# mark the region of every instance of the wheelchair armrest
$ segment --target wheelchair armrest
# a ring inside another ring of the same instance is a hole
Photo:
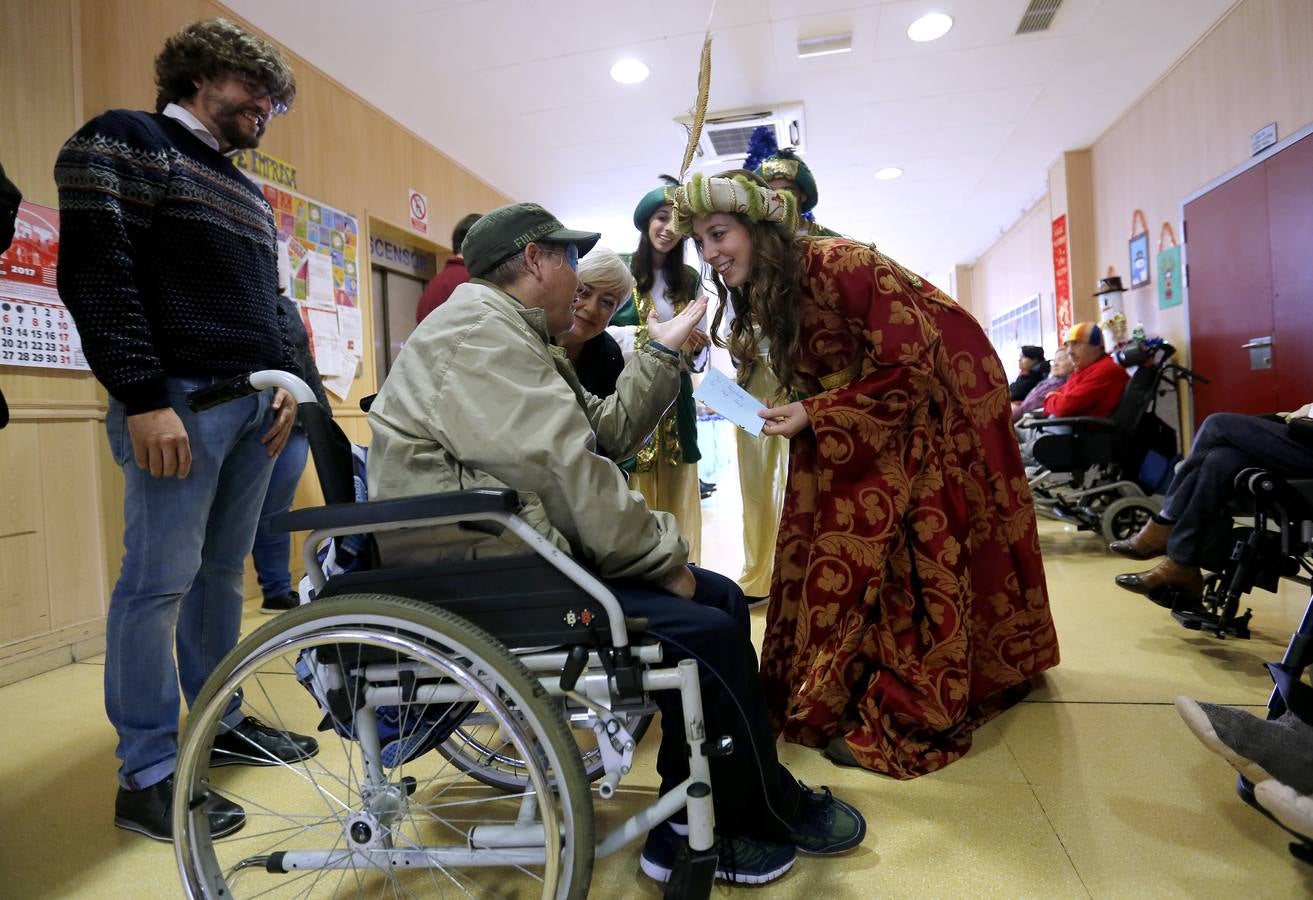
[[[351,527],[366,532],[373,526],[393,522],[494,513],[514,513],[518,508],[518,494],[512,490],[479,489],[352,503],[343,503],[294,510],[276,516],[271,522],[272,529],[277,532],[312,531],[327,528]]]
[[[1018,423],[1018,427],[1024,427],[1042,430],[1052,427],[1065,426],[1096,426],[1109,429],[1115,429],[1116,425],[1115,421],[1109,418],[1081,416],[1073,417],[1059,417],[1041,418],[1028,421],[1024,419]]]

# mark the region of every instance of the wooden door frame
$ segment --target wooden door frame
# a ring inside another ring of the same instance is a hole
[[[1187,205],[1261,164],[1290,146],[1313,134],[1313,122],[1305,126],[1192,192],[1181,201],[1179,208],[1179,219],[1183,223],[1182,262],[1183,272],[1188,273],[1189,254],[1188,228],[1186,224],[1185,209]],[[1187,345],[1191,348],[1190,363],[1193,367],[1193,340],[1191,331],[1189,274],[1183,280],[1183,292],[1182,307],[1185,318],[1185,334]],[[1193,391],[1186,392],[1185,416],[1193,431],[1194,412],[1193,405]]]

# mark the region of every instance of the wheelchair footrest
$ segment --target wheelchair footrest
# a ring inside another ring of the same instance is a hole
[[[1252,616],[1252,609],[1247,609],[1242,616],[1226,617],[1197,610],[1188,610],[1174,609],[1171,614],[1173,618],[1187,629],[1208,632],[1220,638],[1233,637],[1239,639],[1251,639],[1249,626]]]
[[[682,841],[678,850],[664,894],[665,900],[706,900],[711,896],[718,862],[718,855],[714,848],[703,851],[691,851],[687,841]]]

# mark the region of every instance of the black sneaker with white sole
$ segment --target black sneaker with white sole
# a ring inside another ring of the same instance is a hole
[[[774,881],[788,872],[796,860],[796,851],[793,846],[743,837],[725,838],[717,835],[712,848],[718,853],[716,880],[740,884],[763,884]],[[654,828],[649,834],[640,857],[640,866],[643,872],[658,882],[666,883],[670,878],[680,846],[686,841],[686,836],[677,832],[670,823],[662,823]]]

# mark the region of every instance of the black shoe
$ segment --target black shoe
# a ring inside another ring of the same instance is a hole
[[[716,484],[703,481],[699,479],[699,491],[701,499],[705,499],[715,492],[717,487]]]
[[[299,595],[295,592],[289,592],[281,596],[272,597],[265,597],[260,608],[262,614],[272,615],[292,609],[300,605]]]
[[[132,791],[120,787],[115,802],[115,827],[135,832],[157,841],[172,842],[172,825],[171,818],[174,778],[171,774],[165,780],[142,790]],[[244,826],[246,819],[243,808],[219,794],[210,791],[207,801],[211,837],[220,838],[233,834]]]
[[[225,733],[216,735],[210,760],[210,767],[233,765],[270,766],[307,760],[319,752],[318,742],[314,738],[267,727],[251,716],[247,716],[236,726]]]

